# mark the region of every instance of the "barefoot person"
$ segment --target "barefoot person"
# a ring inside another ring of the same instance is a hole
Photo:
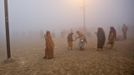
[[[45,54],[44,58],[48,59],[52,59],[54,56],[54,43],[52,39],[50,31],[47,31],[45,37],[46,43]]]
[[[105,37],[105,33],[103,29],[104,28],[99,27],[101,28],[98,28],[97,35],[97,47],[98,49],[96,50],[102,50],[104,46],[106,38]]]
[[[112,47],[113,49],[114,45],[116,38],[116,31],[114,27],[110,27],[110,30],[108,38],[108,46],[109,44],[111,49]]]
[[[73,49],[73,33],[71,33],[73,32],[69,33],[67,37],[68,45],[68,49],[71,50]]]

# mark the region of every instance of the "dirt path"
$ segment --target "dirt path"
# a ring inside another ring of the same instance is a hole
[[[126,41],[120,41],[116,43],[116,47],[115,48],[111,50],[106,48],[102,51],[96,51],[96,48],[91,48],[91,44],[88,49],[84,51],[80,51],[76,49],[75,49],[71,51],[66,50],[66,48],[63,43],[59,43],[55,50],[55,58],[50,60],[46,60],[42,58],[44,54],[44,51],[41,49],[37,49],[23,50],[18,50],[14,51],[14,61],[10,63],[1,63],[0,66],[0,75],[134,75],[134,40],[130,40]],[[93,43],[92,45],[94,45]]]

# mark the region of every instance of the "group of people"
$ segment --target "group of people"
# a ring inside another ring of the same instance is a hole
[[[106,39],[105,33],[103,29],[104,28],[99,27],[97,33],[97,46],[98,50],[102,50],[104,46]],[[117,36],[116,29],[114,27],[110,27],[110,29],[108,37],[108,42],[107,43],[108,47],[112,49],[114,46],[115,41],[117,40]],[[127,35],[128,27],[124,24],[123,23],[122,31],[123,35],[122,33],[123,36],[123,39],[126,40],[127,39]]]
[[[97,33],[97,46],[98,50],[102,50],[104,46],[106,39],[105,33],[103,29],[104,28],[99,27]],[[116,31],[114,27],[110,27],[109,36],[108,37],[108,41],[107,45],[109,45],[109,48],[113,48],[115,40],[116,40]]]
[[[101,28],[98,28],[97,35],[97,46],[98,50],[102,50],[104,46],[106,40],[105,33],[103,29],[104,28],[99,27]],[[110,27],[109,36],[108,37],[108,41],[107,46],[108,44],[109,48],[113,48],[114,46],[115,40],[116,42],[117,36],[116,29],[114,27]],[[122,31],[123,39],[126,40],[127,38],[127,34],[128,28],[125,23],[124,25],[123,23]]]
[[[78,39],[79,39],[79,48],[80,50],[84,50],[87,42],[86,36],[82,33],[82,32],[78,31],[75,33],[78,35],[77,38],[76,36],[74,40],[73,35],[74,33],[72,32],[70,32],[67,37],[68,47],[69,50],[72,50],[73,48],[73,42]],[[47,31],[45,35],[45,43],[46,47],[45,48],[45,54],[44,58],[46,59],[50,59],[54,58],[54,49],[55,45],[54,47],[54,42],[51,35],[50,31]],[[106,39],[105,33],[103,28],[101,27],[100,26],[97,30],[96,34],[97,38],[97,50],[102,50],[104,47]],[[108,40],[107,44],[109,48],[113,48],[114,46],[114,44],[116,40],[117,36],[116,29],[114,27],[110,27],[109,35],[108,36]],[[124,24],[122,28],[123,36],[123,37],[126,41],[127,37],[127,33],[128,29],[126,25]]]
[[[71,50],[73,49],[73,41],[77,40],[78,38],[79,40],[79,48],[80,50],[84,50],[85,46],[87,42],[86,36],[82,33],[83,32],[78,31],[76,33],[78,36],[74,39],[73,40],[73,35],[74,33],[73,32],[69,33],[67,37],[68,45],[68,49]]]
[[[104,46],[106,38],[105,36],[105,32],[104,32],[103,28],[99,27],[101,28],[98,28],[97,35],[97,47],[99,51],[101,49],[102,50]],[[108,37],[108,41],[107,45],[109,45],[109,48],[113,48],[114,46],[115,40],[116,42],[117,36],[116,29],[114,27],[110,27],[109,36]],[[127,28],[126,24],[123,24],[122,28],[122,32],[123,38],[125,41],[127,39],[127,35],[128,27]]]

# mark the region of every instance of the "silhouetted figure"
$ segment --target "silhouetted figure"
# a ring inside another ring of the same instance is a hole
[[[105,33],[103,29],[104,28],[98,28],[97,35],[97,46],[98,50],[102,50],[104,46],[106,38],[105,37]]]
[[[127,39],[127,35],[128,27],[127,28],[126,24],[123,24],[122,30],[123,34],[123,38],[126,40]]]
[[[68,43],[68,49],[70,50],[71,49],[72,51],[73,45],[73,33],[71,33],[73,32],[69,33],[67,37]]]
[[[108,38],[108,45],[110,45],[110,48],[113,48],[116,38],[116,31],[114,27],[110,27],[110,30]]]
[[[79,39],[79,46],[80,50],[84,50],[87,42],[85,35],[83,34],[79,31],[75,32],[78,34],[78,37],[76,37],[76,40]]]
[[[45,53],[45,57],[44,58],[48,59],[52,59],[54,56],[54,43],[52,39],[50,31],[47,31],[45,36],[46,44]]]

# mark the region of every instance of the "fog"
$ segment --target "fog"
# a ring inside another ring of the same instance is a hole
[[[25,48],[31,47],[38,48],[44,48],[43,45],[44,45],[43,34],[46,30],[50,30],[50,31],[55,33],[58,38],[59,36],[61,31],[65,30],[69,30],[73,29],[77,30],[78,28],[83,26],[83,21],[82,0],[8,0],[9,2],[9,23],[10,29],[11,43],[11,47],[12,49]],[[121,28],[123,24],[124,24],[128,25],[129,29],[129,30],[132,34],[134,26],[134,0],[85,0],[86,15],[86,27],[89,32],[94,33],[97,29],[97,27],[103,27],[106,33],[108,33],[109,27],[114,25],[118,32],[121,32]],[[5,51],[5,33],[4,14],[4,0],[0,0],[0,53],[2,53],[2,51]],[[119,33],[119,35],[121,34],[123,33]]]

